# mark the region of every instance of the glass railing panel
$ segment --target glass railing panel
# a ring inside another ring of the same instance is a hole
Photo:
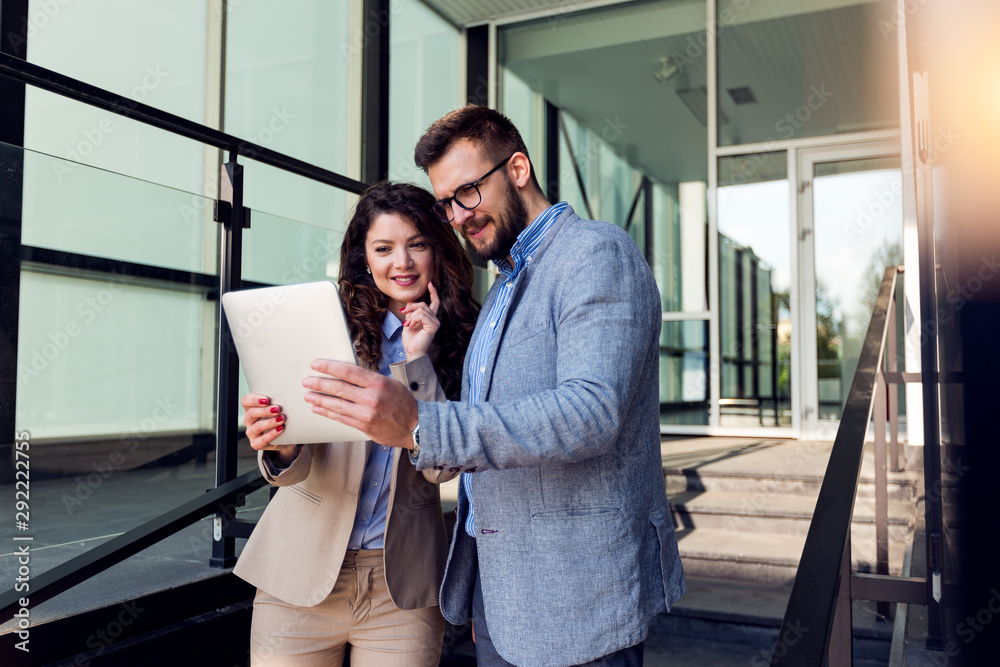
[[[212,221],[214,200],[35,151],[0,145],[4,161],[10,163],[23,159],[22,244],[29,246],[166,268],[213,274],[217,263],[217,225]]]
[[[214,442],[218,314],[214,240],[219,234],[218,224],[211,221],[212,201],[184,192],[9,146],[0,146],[0,168],[6,176],[1,201],[15,202],[23,196],[23,218],[17,219],[15,206],[2,212],[9,224],[21,223],[25,250],[18,282],[17,376],[14,395],[3,399],[15,403],[15,430],[27,439],[30,459],[30,516],[22,530],[13,520],[0,525],[0,539],[11,545],[14,534],[32,537],[32,578],[200,495],[215,485]],[[208,567],[211,545],[211,521],[204,521],[130,559],[93,580],[32,610],[34,623],[218,573]],[[0,553],[0,576],[12,583],[18,565],[12,553]],[[238,473],[256,468],[255,455],[244,440],[239,447]],[[14,498],[14,479],[0,479],[0,493]],[[265,504],[267,492],[248,498],[247,508]],[[54,173],[70,170],[60,185]]]
[[[336,281],[339,269],[340,249],[347,220],[345,215],[338,220],[331,220],[329,227],[311,224],[254,209],[251,215],[251,228],[243,233],[243,280],[270,284],[292,284],[327,280]]]

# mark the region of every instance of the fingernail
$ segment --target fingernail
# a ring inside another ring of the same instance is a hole
[[[283,425],[276,427],[276,432],[281,432],[284,430],[284,426]]]
[[[280,415],[276,418],[276,422],[278,423],[282,423],[284,420],[284,416]]]
[[[280,408],[278,406],[274,406],[270,408],[270,412],[276,414],[280,412]]]
[[[265,398],[261,398],[263,399],[259,399],[259,404],[262,405],[266,405],[269,403],[269,399]]]
[[[317,361],[313,361],[311,364],[311,368],[316,369],[320,368],[319,367],[319,363]]]

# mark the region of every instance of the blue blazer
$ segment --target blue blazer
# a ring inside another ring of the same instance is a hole
[[[505,659],[517,665],[575,665],[644,641],[650,619],[685,594],[685,585],[667,501],[660,454],[658,369],[661,316],[659,293],[648,266],[632,239],[620,228],[607,223],[583,220],[567,207],[517,278],[507,316],[501,320],[485,371],[483,403],[468,404],[468,354],[462,402],[419,403],[421,444],[417,468],[476,470],[471,477],[476,521],[475,542],[463,530],[469,506],[461,485],[458,516],[440,596],[441,613],[454,624],[469,621],[477,551],[487,617],[495,646]],[[469,349],[488,324],[487,318],[500,281],[488,293]]]

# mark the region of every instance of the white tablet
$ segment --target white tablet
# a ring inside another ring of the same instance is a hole
[[[270,397],[272,405],[279,405],[286,416],[285,429],[272,443],[277,445],[364,440],[368,439],[361,431],[314,413],[303,397],[308,390],[301,384],[305,377],[319,374],[309,366],[314,359],[324,358],[357,364],[353,345],[336,286],[330,281],[243,290],[222,295],[222,304],[250,391]]]

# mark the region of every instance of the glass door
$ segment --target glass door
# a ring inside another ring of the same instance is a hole
[[[802,299],[800,323],[802,335],[803,371],[803,435],[808,438],[834,439],[885,267],[902,263],[902,176],[898,145],[891,141],[860,145],[800,150],[798,156],[799,188],[799,282]]]
[[[719,425],[757,431],[762,428],[793,428],[792,343],[798,331],[793,331],[792,280],[793,275],[789,180],[786,150],[763,153],[719,157],[717,199],[719,299]]]

